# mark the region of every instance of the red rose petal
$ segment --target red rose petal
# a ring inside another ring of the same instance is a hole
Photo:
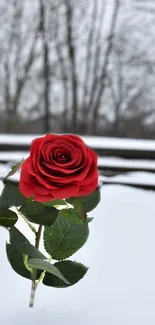
[[[37,138],[33,140],[31,145],[30,152],[30,156],[32,157],[36,152],[36,151],[38,148],[43,138],[44,137],[39,137],[41,138]]]
[[[33,190],[28,183],[22,182],[20,182],[19,187],[19,189],[23,196],[28,198],[28,197],[32,196],[33,192]]]
[[[39,195],[36,193],[34,195],[34,200],[38,202],[49,202],[55,200],[55,198],[52,198],[54,197],[50,194],[49,194],[45,196]]]
[[[52,194],[55,198],[59,199],[72,197],[73,196],[77,196],[77,195],[79,191],[79,186],[75,184],[71,184],[71,185],[68,184],[67,186],[61,187],[57,190],[52,190]]]
[[[82,139],[78,136],[74,135],[61,135],[47,134],[46,136],[35,139],[32,143],[30,152],[30,156],[26,159],[21,168],[20,189],[23,195],[27,197],[33,195],[34,199],[39,202],[46,202],[58,198],[67,198],[73,196],[78,196],[87,195],[94,191],[97,185],[98,181],[97,154],[86,146]]]
[[[85,196],[90,194],[94,192],[97,187],[98,183],[98,182],[97,178],[96,180],[92,182],[85,186],[81,186],[80,188],[77,196]]]

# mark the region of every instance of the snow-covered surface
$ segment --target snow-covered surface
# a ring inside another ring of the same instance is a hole
[[[62,325],[95,325],[155,325],[155,319],[154,307],[155,303],[155,263],[154,258],[155,238],[154,234],[155,224],[155,193],[118,185],[102,186],[102,199],[100,204],[92,213],[94,220],[90,225],[90,235],[86,245],[70,259],[81,261],[90,268],[85,278],[76,285],[67,289],[53,289],[40,285],[36,297],[36,304],[33,310],[28,309],[28,304],[30,289],[30,282],[16,274],[11,268],[7,260],[5,250],[5,244],[8,237],[7,231],[0,227],[0,256],[1,260],[0,283],[1,293],[0,316],[0,325],[24,325],[31,324]],[[87,144],[93,147],[130,149],[155,151],[155,141],[94,138],[83,137]],[[155,174],[143,172],[133,172],[125,175],[119,175],[111,177],[100,176],[100,180],[107,182],[114,182],[130,184],[155,185]],[[126,160],[113,157],[109,158],[99,158],[99,166],[117,167],[144,168],[154,169],[155,165],[153,161]],[[0,136],[0,143],[30,144],[35,136],[4,136]],[[12,152],[4,153],[0,152],[0,157],[4,157],[4,159],[17,161],[28,156],[28,152]],[[33,242],[34,240],[27,226],[20,220],[17,225],[21,231],[27,234],[28,238]],[[10,166],[5,164],[0,164],[0,179],[8,173]],[[10,178],[19,181],[19,171]],[[2,182],[0,182],[0,192],[2,189]]]
[[[7,152],[3,151],[0,151],[0,160],[1,162],[5,161],[3,162],[9,161],[7,162],[16,161],[22,161],[20,160],[25,159],[29,156],[29,152],[27,151],[18,151],[20,152],[16,151],[11,151]]]
[[[125,174],[113,176],[111,177],[107,177],[103,175],[100,175],[99,177],[99,181],[106,183],[118,183],[118,184],[122,183],[126,184],[149,185],[154,185],[155,187],[155,174],[150,172],[130,172]],[[8,173],[10,171],[11,165],[4,164],[0,164],[0,179],[4,178]],[[20,171],[17,171],[14,175],[9,178],[11,180],[17,182],[15,181],[19,181],[20,175]]]
[[[81,136],[86,143],[90,146],[94,148],[111,149],[117,149],[134,150],[141,151],[139,150],[149,151],[147,150],[154,151],[155,149],[155,141],[153,140],[145,140],[133,139],[113,138],[103,137],[85,136]],[[39,136],[44,136],[42,135],[9,135],[1,134],[0,137],[0,144],[24,145],[30,145],[33,139]]]
[[[0,179],[5,177],[10,170],[10,167],[12,167],[6,164],[0,164]]]
[[[155,325],[155,315],[154,311],[155,301],[155,261],[154,257],[155,239],[154,233],[155,225],[155,194],[153,193],[121,186],[103,186],[102,191],[102,199],[100,204],[92,214],[96,218],[90,225],[90,235],[86,245],[70,259],[80,261],[90,267],[88,272],[84,279],[74,286],[67,289],[53,289],[41,285],[37,292],[35,308],[32,310],[28,310],[28,305],[30,286],[29,281],[17,275],[8,264],[5,252],[5,243],[8,238],[6,230],[0,228],[0,256],[1,260],[0,281],[1,294],[0,315],[0,324],[5,325],[25,325],[30,324],[63,325],[95,325]],[[31,238],[28,228],[22,221],[17,226]]]
[[[0,136],[0,144],[7,144],[12,145],[10,144],[16,145],[14,144],[19,145],[27,145],[31,144],[32,140],[38,136],[36,135],[12,135],[14,134],[10,135],[2,134]]]
[[[155,174],[144,172],[131,172],[129,173],[124,174],[120,175],[118,175],[111,177],[107,177],[102,175],[101,174],[99,178],[101,182],[108,183],[128,184],[135,185],[154,185],[155,187]]]
[[[120,175],[113,176],[111,177],[107,177],[103,175],[100,175],[99,177],[99,181],[107,183],[112,183],[114,182],[127,184],[148,185],[155,185],[155,174],[150,172],[131,172]],[[0,178],[4,178],[10,170],[10,166],[12,165],[3,164],[0,164]],[[10,180],[15,181],[19,181],[20,175],[20,171],[17,171],[14,175],[9,178]]]
[[[98,163],[99,167],[106,167],[111,168],[109,167],[124,168],[128,168],[133,169],[137,168],[144,169],[155,170],[155,161],[153,160],[147,160],[131,159],[126,159],[114,157],[99,157],[98,159]],[[16,152],[18,151],[9,152],[11,151],[7,152],[1,151],[0,154],[0,160],[1,162],[5,161],[4,162],[8,161],[9,162],[14,161],[12,162],[22,161],[20,160],[25,159],[29,156],[29,152],[28,151],[24,151]]]
[[[108,167],[110,170],[110,167],[124,168],[137,169],[144,169],[155,170],[155,161],[153,160],[149,160],[127,159],[112,157],[99,157],[98,160],[98,165],[101,167]]]
[[[84,137],[83,138],[86,143],[94,148],[116,149],[133,150],[138,150],[136,151],[144,150],[149,151],[147,150],[154,151],[155,149],[155,141],[153,140],[149,140],[129,139],[117,138],[97,137],[86,137],[88,136]]]

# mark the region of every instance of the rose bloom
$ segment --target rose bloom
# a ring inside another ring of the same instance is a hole
[[[91,193],[96,189],[98,182],[97,154],[86,145],[81,138],[75,135],[62,135],[48,134],[44,136],[34,139],[31,146],[30,155],[22,164],[19,188],[24,197],[28,197],[32,196],[35,201],[42,202],[46,202],[58,199],[63,199],[71,197],[85,196]]]

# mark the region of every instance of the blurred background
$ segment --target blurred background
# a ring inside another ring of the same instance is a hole
[[[25,325],[31,320],[33,324],[41,324],[46,321],[46,325],[51,324],[51,318],[55,325],[65,324],[106,325],[155,325],[155,264],[154,256],[155,238],[154,234],[155,224],[154,212],[155,208],[155,55],[155,0],[0,0],[0,7],[0,188],[0,193],[4,185],[2,181],[9,171],[12,164],[28,156],[30,144],[35,134],[56,133],[76,133],[82,135],[86,143],[99,154],[98,165],[102,201],[94,213],[94,221],[91,225],[90,238],[84,251],[77,253],[76,259],[90,267],[87,277],[79,284],[68,291],[50,290],[42,286],[33,314],[26,310],[29,287],[26,280],[15,274],[9,266],[4,248],[8,235],[5,229],[1,229],[0,244],[1,270],[0,286],[3,297],[0,308],[0,323],[4,325],[16,324]],[[14,182],[19,182],[20,172],[18,172],[9,179]],[[29,232],[21,224],[19,228],[23,233]],[[10,291],[19,293],[10,295]],[[136,138],[123,140],[119,138]],[[139,139],[154,139],[148,141]]]
[[[150,0],[45,0],[0,0],[0,19],[1,23],[0,40],[0,133],[12,133],[39,134],[48,132],[61,133],[69,132],[84,135],[97,135],[104,136],[154,139],[155,135],[155,32],[154,28],[155,10],[155,2]]]

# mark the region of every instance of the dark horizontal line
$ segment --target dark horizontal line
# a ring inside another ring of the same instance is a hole
[[[121,158],[136,159],[144,159],[155,160],[155,150],[141,150],[132,149],[112,148],[95,148],[92,146],[91,148],[95,151],[97,152],[100,157],[113,157],[113,156]],[[30,145],[26,144],[25,145],[21,144],[17,145],[13,144],[2,144],[1,142],[0,147],[0,152],[3,151],[9,152],[10,151],[18,152],[23,151],[28,151],[29,153]]]
[[[128,167],[124,166],[126,167],[112,166],[106,166],[104,167],[99,165],[98,168],[101,172],[101,173],[106,175],[108,174],[112,174],[117,173],[117,174],[129,172],[135,172],[139,171],[144,172],[148,172],[155,173],[155,168],[143,167]]]
[[[146,185],[147,184],[134,184],[126,182],[113,181],[112,183],[110,180],[109,184],[106,180],[105,182],[103,181],[99,181],[103,184],[102,185],[106,186],[104,185],[115,185],[126,186],[134,188],[147,190],[150,191],[155,191],[155,185],[151,184],[153,185],[150,184]]]

